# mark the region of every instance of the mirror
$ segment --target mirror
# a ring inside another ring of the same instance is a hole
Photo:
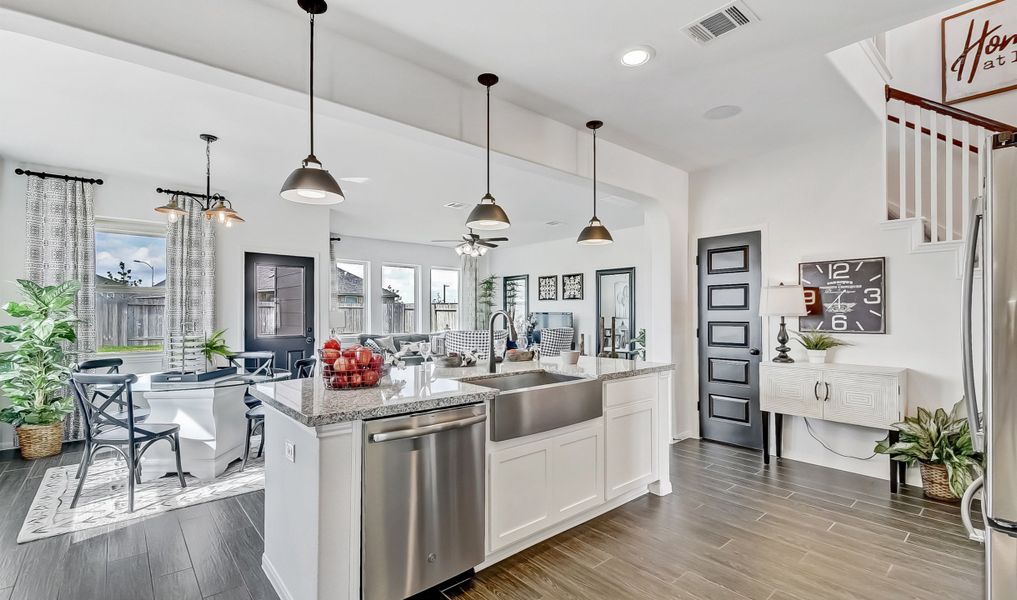
[[[620,358],[630,358],[629,353],[630,343],[635,333],[635,267],[600,270],[596,271],[598,329],[597,354],[616,354]]]

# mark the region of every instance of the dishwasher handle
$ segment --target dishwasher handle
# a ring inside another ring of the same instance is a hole
[[[487,415],[479,415],[463,419],[419,427],[389,431],[371,434],[369,438],[370,442],[375,443],[415,438],[470,426],[476,424],[485,422],[487,419]]]

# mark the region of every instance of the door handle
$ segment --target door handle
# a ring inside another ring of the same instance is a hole
[[[313,345],[314,341],[315,341],[313,337],[307,337],[305,340],[307,344]]]
[[[375,433],[370,435],[370,442],[376,443],[381,442],[415,438],[469,426],[481,423],[487,420],[487,415],[479,415],[455,421],[387,432]]]
[[[760,355],[760,350],[757,348],[752,348],[749,350],[749,354],[753,356],[757,356]]]
[[[983,424],[978,411],[973,356],[974,352],[972,314],[974,272],[978,248],[977,243],[980,226],[982,225],[983,214],[980,205],[984,199],[979,195],[971,201],[968,230],[966,240],[966,251],[962,282],[962,367],[964,398],[973,448],[977,453],[984,450],[984,439],[981,433]]]
[[[824,402],[828,402],[829,401],[830,393],[830,385],[828,382],[824,382],[824,384],[826,392],[824,398]]]
[[[814,389],[814,395],[816,400],[819,401],[818,390],[820,383],[818,380],[815,382]]]

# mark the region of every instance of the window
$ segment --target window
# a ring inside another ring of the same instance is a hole
[[[511,315],[517,334],[521,336],[525,334],[527,320],[529,312],[528,307],[528,275],[504,276],[503,283],[503,302],[505,310]]]
[[[95,236],[96,292],[96,326],[97,352],[104,353],[161,352],[163,348],[165,305],[165,283],[166,241],[164,235],[142,232],[126,232],[118,226],[106,230],[97,228]]]
[[[430,287],[431,327],[432,331],[458,330],[459,271],[454,269],[432,268],[430,272]]]
[[[417,317],[415,304],[418,268],[413,266],[391,265],[383,265],[381,272],[381,302],[383,313],[383,333],[414,333],[417,329]]]
[[[304,300],[304,267],[267,264],[256,264],[257,298],[257,322],[256,335],[260,338],[303,335],[305,329]]]
[[[333,273],[334,281],[330,320],[333,335],[342,334],[357,334],[366,332],[367,314],[367,279],[369,271],[369,263],[346,260],[338,260]]]

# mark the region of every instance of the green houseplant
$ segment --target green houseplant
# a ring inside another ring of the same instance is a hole
[[[477,285],[478,291],[476,299],[477,309],[477,322],[475,325],[477,329],[481,329],[485,327],[495,304],[495,289],[498,276],[493,274],[479,281]]]
[[[216,331],[209,337],[207,337],[201,347],[201,351],[207,362],[214,367],[215,363],[214,357],[217,356],[227,357],[233,353],[224,340],[225,329]]]
[[[920,465],[925,493],[932,498],[944,500],[954,500],[961,497],[973,480],[983,473],[983,455],[974,451],[968,422],[963,413],[963,406],[959,401],[949,413],[940,408],[933,412],[919,406],[916,417],[906,417],[903,422],[895,424],[899,434],[899,441],[891,444],[888,437],[877,443],[874,452],[889,455],[892,459],[913,466],[916,462]]]
[[[827,351],[833,348],[851,345],[828,334],[817,332],[799,332],[794,334],[796,341],[802,345],[806,351],[810,363],[825,363],[827,359]]]
[[[78,320],[73,311],[73,306],[80,284],[75,280],[52,286],[41,286],[31,281],[18,279],[17,283],[24,298],[24,302],[9,302],[1,308],[10,316],[21,321],[17,324],[0,326],[0,340],[11,348],[0,352],[0,393],[10,399],[11,405],[0,410],[0,421],[16,426],[22,455],[26,459],[59,454],[65,416],[73,410],[73,401],[63,395],[70,371],[66,346],[76,340],[75,324]]]

